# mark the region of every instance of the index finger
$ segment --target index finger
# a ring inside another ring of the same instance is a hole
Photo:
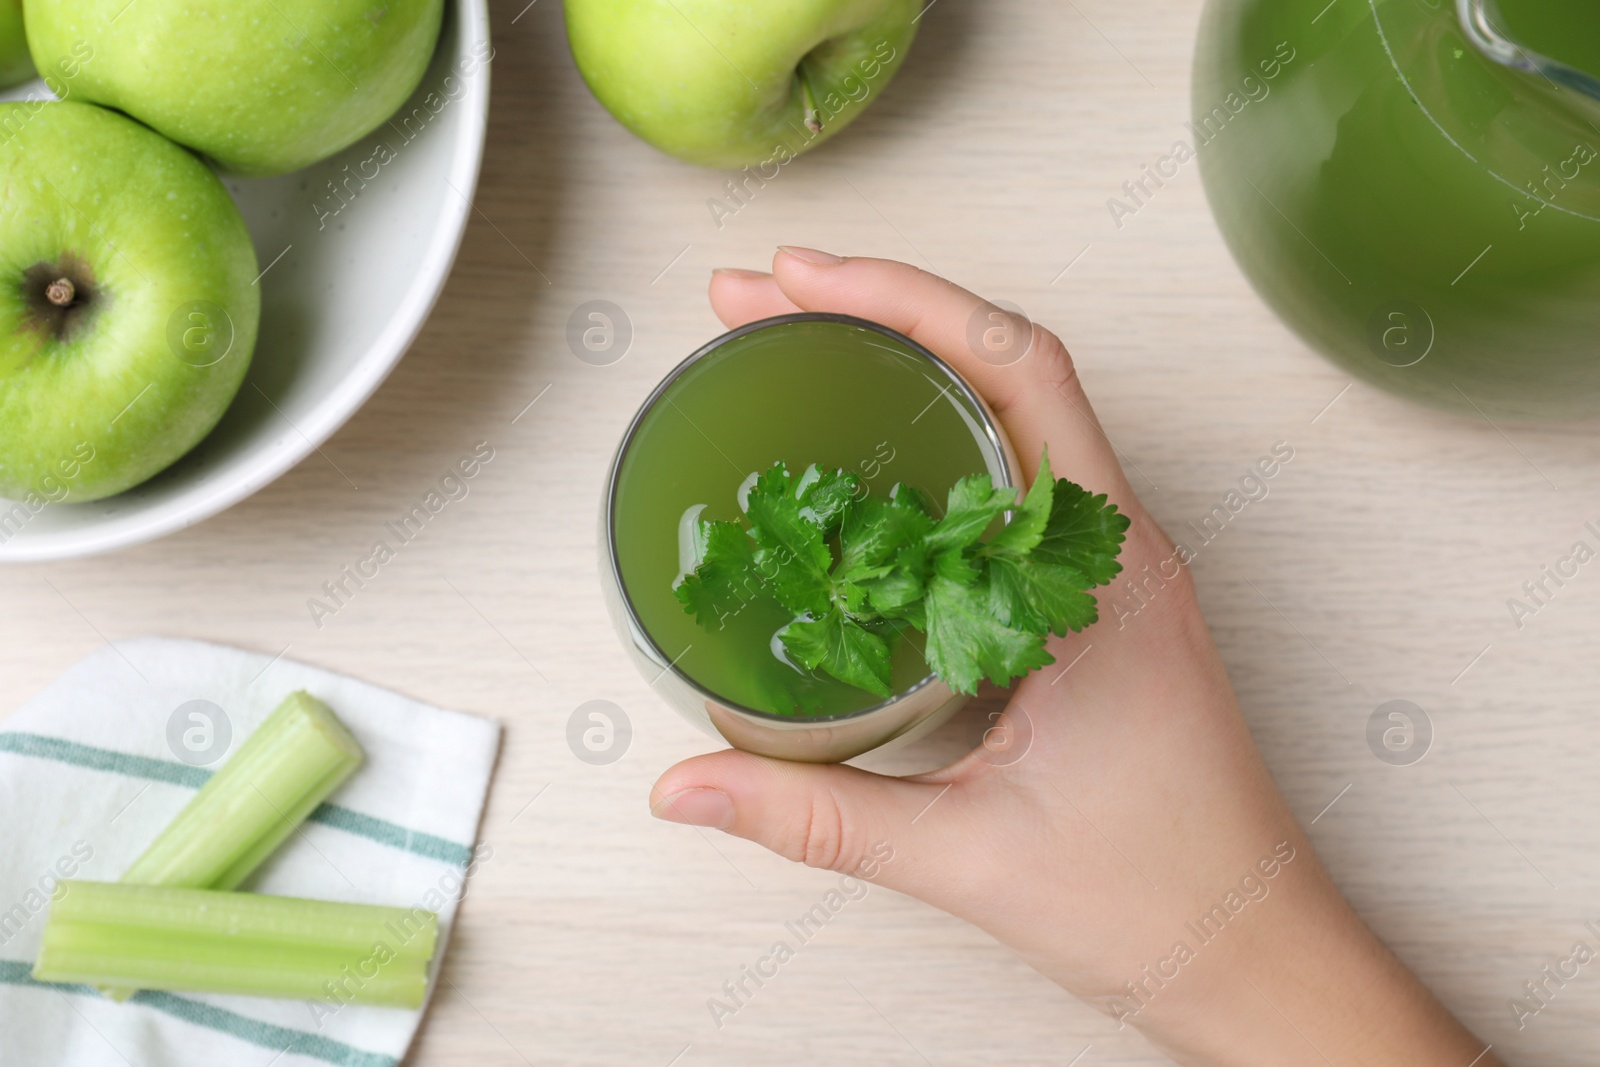
[[[712,280],[711,300],[720,317],[730,326],[793,309],[848,314],[883,324],[911,338],[951,364],[984,397],[1009,435],[1031,482],[1047,443],[1055,470],[1095,492],[1105,492],[1125,511],[1137,506],[1136,498],[1081,386],[1069,352],[1054,334],[941,278],[904,263],[873,258],[842,258],[811,250],[782,247],[775,257],[773,275],[723,271]],[[1009,330],[1012,342],[998,349],[988,342]]]

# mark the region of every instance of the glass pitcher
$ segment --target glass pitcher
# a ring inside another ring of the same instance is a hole
[[[1600,61],[1600,8],[1585,0],[1212,0],[1204,14],[1195,66],[1193,146],[1221,230],[1244,271],[1271,306],[1306,340],[1354,376],[1425,404],[1491,420],[1556,420],[1600,413]]]

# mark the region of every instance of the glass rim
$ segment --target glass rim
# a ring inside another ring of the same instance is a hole
[[[1600,100],[1600,72],[1582,69],[1527,48],[1506,30],[1497,0],[1456,0],[1457,17],[1465,36],[1481,53],[1500,65],[1544,78],[1557,87],[1569,88],[1594,100]]]
[[[763,721],[796,726],[837,723],[863,718],[892,707],[940,680],[931,670],[915,684],[865,708],[834,715],[818,716],[776,713],[749,707],[723,697],[678,668],[676,659],[667,655],[642,621],[621,571],[615,526],[621,467],[646,416],[653,411],[668,389],[695,364],[731,342],[766,329],[799,323],[817,322],[851,326],[880,334],[908,349],[937,368],[971,404],[978,415],[984,439],[991,448],[1007,488],[1017,488],[1017,472],[1012,470],[1002,429],[985,401],[950,363],[910,337],[880,323],[848,314],[820,312],[799,312],[759,319],[727,331],[701,346],[673,368],[650,392],[630,421],[608,471],[605,505],[606,550],[612,575],[630,622],[653,654],[666,664],[663,673],[670,673],[696,691],[716,701],[723,708]]]

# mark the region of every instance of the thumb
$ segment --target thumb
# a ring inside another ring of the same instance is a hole
[[[920,818],[953,785],[888,777],[841,765],[800,764],[730,750],[688,759],[669,769],[657,782],[650,797],[652,814],[664,820],[715,828],[755,842],[784,857],[813,867],[860,875],[889,888],[919,896],[925,871],[937,865],[928,853],[938,847],[929,828],[938,822]]]

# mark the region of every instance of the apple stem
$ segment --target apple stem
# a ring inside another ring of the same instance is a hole
[[[72,303],[76,295],[75,284],[68,278],[62,277],[48,284],[45,293],[46,297],[51,304],[60,307],[67,307]]]
[[[814,97],[809,81],[802,67],[799,73],[801,83],[805,125],[810,132],[814,134],[822,132],[823,127],[818,110],[816,109]]]

